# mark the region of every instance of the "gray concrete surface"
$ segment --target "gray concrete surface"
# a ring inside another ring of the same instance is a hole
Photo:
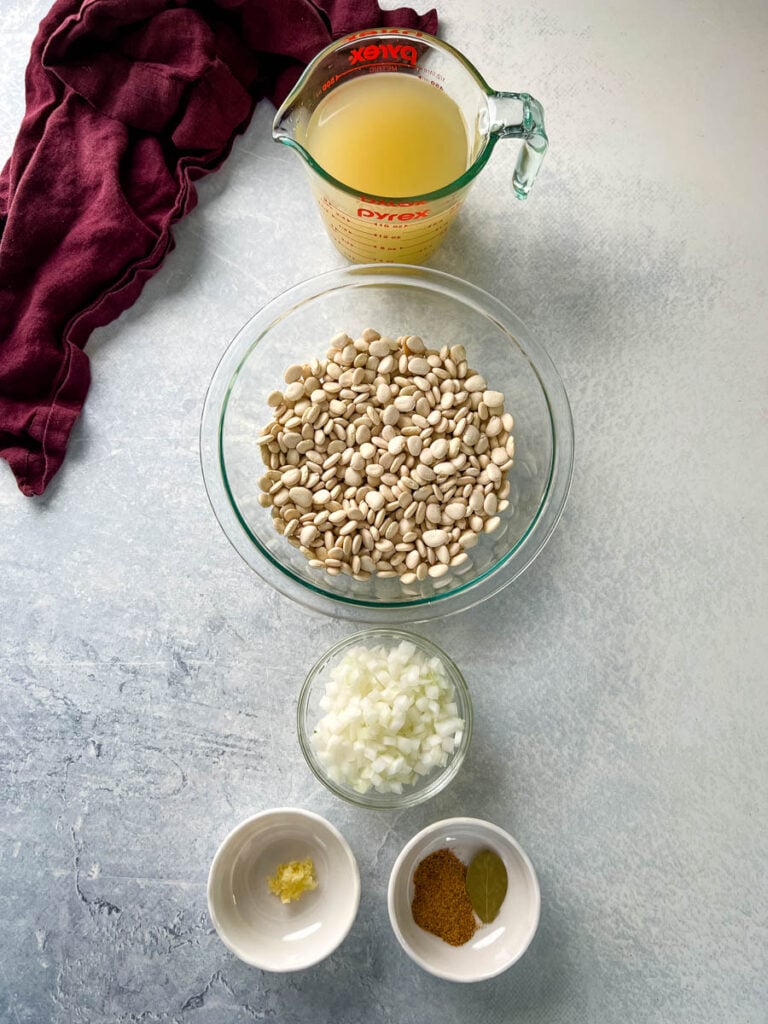
[[[414,1024],[562,1024],[765,1024],[766,1018],[766,504],[766,168],[765,68],[768,16],[763,4],[570,3],[546,0],[532,8],[443,0],[442,35],[467,53],[494,88],[530,91],[544,103],[553,147],[529,203],[517,204],[510,192],[514,142],[498,147],[432,266],[460,275],[504,299],[548,348],[570,393],[578,439],[572,495],[556,536],[526,574],[489,604],[420,630],[444,646],[464,670],[476,702],[475,742],[459,779],[433,802],[404,813],[365,813],[334,800],[314,779],[300,758],[293,723],[301,676],[318,653],[353,627],[309,614],[266,588],[231,549],[210,512],[198,467],[198,426],[205,389],[225,345],[256,308],[294,282],[344,263],[325,237],[296,157],[270,141],[271,110],[264,104],[222,170],[199,185],[200,206],[176,231],[177,248],[131,310],[91,339],[93,386],[64,468],[42,500],[21,497],[5,464],[0,467],[0,1017],[11,1024],[237,1024],[248,1021]],[[389,871],[402,844],[428,822],[465,812],[488,818],[513,832],[538,867],[543,899],[541,926],[528,954],[509,972],[480,986],[456,986],[425,975],[399,949],[388,924],[385,895]],[[256,810],[290,803],[319,811],[343,831],[359,859],[363,888],[359,918],[337,954],[301,975],[269,975],[241,964],[218,940],[206,912],[205,879],[215,847],[234,824]],[[0,159],[8,157],[23,110],[23,74],[30,44],[48,0],[6,0],[0,10]]]

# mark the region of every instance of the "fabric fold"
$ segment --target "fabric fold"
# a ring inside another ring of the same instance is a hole
[[[26,73],[26,111],[11,157],[0,175],[0,453],[9,463],[23,494],[41,494],[63,462],[70,433],[81,411],[90,383],[89,361],[83,349],[93,329],[109,323],[132,304],[173,246],[172,226],[196,205],[195,180],[220,166],[263,96],[279,104],[308,62],[326,44],[350,32],[384,25],[437,31],[437,13],[416,14],[411,8],[383,11],[371,0],[58,0],[40,25]]]

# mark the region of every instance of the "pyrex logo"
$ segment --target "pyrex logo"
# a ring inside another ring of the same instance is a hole
[[[361,218],[368,218],[380,221],[396,221],[403,222],[428,217],[429,213],[429,209],[421,211],[404,213],[388,213],[370,210],[363,208],[357,208],[357,216]]]
[[[397,60],[415,66],[418,58],[418,54],[415,47],[409,45],[383,44],[370,44],[352,50],[349,59],[350,66],[374,61],[378,59],[387,60]]]

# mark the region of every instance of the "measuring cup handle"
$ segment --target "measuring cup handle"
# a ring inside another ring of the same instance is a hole
[[[526,93],[495,92],[489,95],[490,133],[498,138],[519,138],[524,140],[514,172],[513,187],[517,198],[525,199],[530,191],[548,148],[548,141],[544,126],[543,110],[539,102]]]

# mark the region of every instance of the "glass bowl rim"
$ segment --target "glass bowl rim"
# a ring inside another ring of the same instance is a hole
[[[299,693],[296,713],[297,733],[300,747],[306,763],[318,780],[330,791],[349,803],[374,810],[403,810],[425,802],[443,790],[457,775],[469,749],[473,730],[473,711],[471,693],[463,674],[451,657],[435,642],[412,632],[395,627],[381,626],[358,631],[336,642],[317,659],[308,671]],[[413,642],[431,655],[437,655],[444,665],[454,687],[464,724],[461,742],[446,766],[436,773],[432,782],[427,782],[423,787],[401,794],[375,794],[372,798],[365,794],[359,794],[334,782],[327,776],[312,750],[306,720],[310,695],[323,670],[343,651],[365,640],[385,637]]]
[[[213,512],[225,536],[248,566],[275,589],[313,611],[363,622],[413,623],[462,612],[494,595],[523,573],[546,545],[564,510],[573,475],[574,448],[573,421],[568,398],[557,371],[544,347],[532,339],[525,324],[502,302],[479,287],[453,275],[426,267],[386,263],[347,265],[298,282],[263,305],[243,324],[222,354],[206,393],[200,424],[200,460],[204,484]],[[401,601],[377,602],[335,593],[304,579],[262,545],[246,523],[231,492],[223,455],[223,429],[230,396],[243,366],[274,326],[304,305],[338,290],[384,286],[422,289],[455,302],[486,318],[518,345],[540,387],[548,417],[552,447],[546,483],[534,515],[519,538],[495,563],[478,575],[443,592]]]

